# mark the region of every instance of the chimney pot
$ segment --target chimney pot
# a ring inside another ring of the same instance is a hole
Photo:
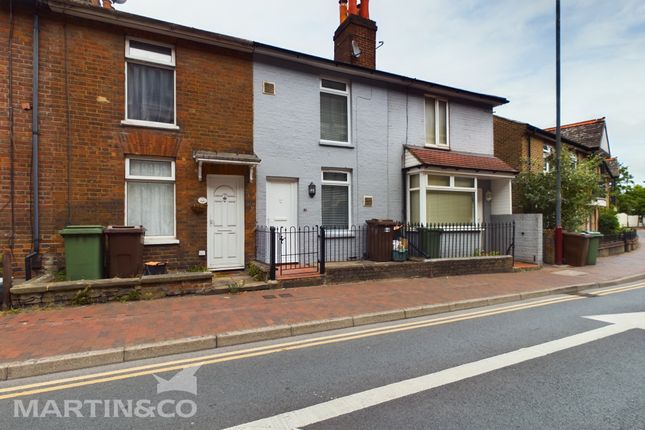
[[[347,7],[348,0],[339,0],[340,10],[340,21],[341,25],[347,18],[348,12],[348,5]]]
[[[103,0],[103,8],[112,10],[113,8],[111,0]]]
[[[366,19],[369,19],[369,0],[362,0],[360,6],[360,16]]]
[[[352,15],[358,15],[358,11],[357,0],[349,0],[349,14]]]

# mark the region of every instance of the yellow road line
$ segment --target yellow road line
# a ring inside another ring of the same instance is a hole
[[[40,387],[44,386],[78,381],[88,379],[99,378],[127,373],[154,369],[156,373],[161,368],[170,365],[185,364],[188,368],[190,364],[206,360],[224,358],[244,354],[288,347],[294,345],[299,345],[311,343],[329,339],[343,339],[350,335],[374,333],[381,332],[384,328],[374,328],[370,329],[365,329],[358,332],[323,336],[311,339],[292,341],[279,344],[252,348],[239,351],[233,351],[225,353],[219,353],[211,355],[140,366],[117,370],[56,380],[0,389],[0,393],[16,391],[23,389]],[[414,328],[426,326],[429,321],[417,321],[397,324],[396,327],[405,327]],[[506,306],[501,309],[507,312],[524,309],[530,304],[524,303],[520,303]],[[468,318],[473,318],[490,315],[491,310],[483,310],[481,311],[474,311],[467,314]],[[549,298],[530,303],[532,305],[550,304],[561,300],[561,298]],[[443,321],[451,322],[458,318],[462,319],[461,317],[453,315],[434,319],[430,321],[434,323]]]
[[[463,315],[439,318],[428,321],[423,321],[365,330],[357,332],[315,338],[302,341],[297,341],[233,352],[180,360],[107,372],[33,384],[6,388],[0,391],[8,394],[0,395],[0,400],[33,395],[73,388],[110,382],[154,374],[179,370],[191,367],[213,364],[273,354],[280,352],[295,350],[365,338],[380,335],[388,334],[490,316],[559,303],[582,299],[584,297],[564,297],[543,300],[526,304],[514,305],[487,311],[478,311]]]
[[[595,295],[599,296],[603,296],[617,293],[630,291],[643,288],[645,287],[645,284],[635,284],[637,285],[633,285],[622,287],[618,287],[606,290],[604,290],[600,292],[595,294]]]

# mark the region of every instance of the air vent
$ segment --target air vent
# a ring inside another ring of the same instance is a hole
[[[276,93],[276,88],[275,83],[264,81],[263,84],[263,93],[267,95],[275,95]]]
[[[366,207],[372,207],[373,205],[373,196],[363,196],[363,206]]]

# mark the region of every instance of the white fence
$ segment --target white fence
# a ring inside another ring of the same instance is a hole
[[[618,213],[617,216],[621,227],[638,227],[639,225],[639,219],[638,215],[630,216],[624,213]]]

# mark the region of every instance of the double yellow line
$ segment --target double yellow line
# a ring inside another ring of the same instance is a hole
[[[260,347],[251,348],[242,350],[134,367],[106,372],[97,373],[0,389],[0,400],[29,396],[85,386],[111,382],[160,373],[175,371],[191,367],[208,365],[296,350],[376,336],[435,326],[484,317],[587,298],[583,296],[570,296],[568,297],[555,297],[527,303],[523,303],[486,310],[470,312],[465,314],[444,317],[421,321],[403,323],[391,326],[361,330],[355,332],[324,336]],[[599,296],[628,291],[645,287],[645,283],[623,287],[619,287],[595,293]]]

